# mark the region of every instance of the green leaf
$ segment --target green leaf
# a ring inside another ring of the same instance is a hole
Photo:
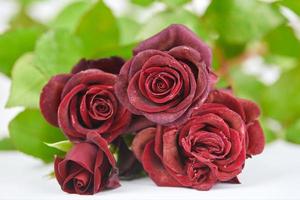
[[[49,80],[51,76],[61,73],[66,73],[70,72],[71,68],[82,58],[82,50],[83,52],[82,45],[80,39],[70,33],[70,31],[59,29],[60,30],[50,31],[44,34],[38,41],[35,50],[36,57],[35,62],[36,67],[41,71],[41,73],[48,77]]]
[[[42,32],[42,30],[38,28],[29,28],[25,29],[19,29],[12,31],[7,32],[1,35],[0,36],[0,72],[1,72],[9,76],[11,75],[11,70],[14,64],[18,57],[20,57],[23,53],[31,51],[34,49],[35,43],[37,39]]]
[[[118,19],[118,23],[121,35],[120,36],[120,45],[125,45],[130,44],[138,41],[135,36],[136,36],[139,31],[141,27],[141,25],[137,22],[134,20],[127,17],[121,17],[119,18]]]
[[[170,7],[176,8],[177,7],[187,3],[191,1],[192,0],[160,0]]]
[[[277,4],[288,7],[290,9],[299,15],[300,15],[300,2],[297,0],[282,0],[277,2],[279,3]]]
[[[278,81],[274,85],[268,86],[262,95],[261,93],[262,99],[262,105],[264,109],[264,114],[280,121],[284,125],[282,126],[287,126],[294,121],[299,118],[300,114],[300,96],[299,89],[300,81],[299,77],[300,71],[300,66],[283,73]],[[260,94],[255,93],[259,96]]]
[[[220,39],[230,44],[243,44],[260,38],[280,24],[281,24],[284,19],[281,15],[279,11],[274,9],[270,3],[263,2],[255,0],[226,0],[228,1],[213,0],[209,6],[204,16],[205,23],[210,30],[218,35]]]
[[[43,142],[52,143],[64,140],[65,138],[61,131],[57,128],[50,125],[44,120],[39,110],[33,109],[28,109],[18,115],[15,119],[13,119],[9,125],[10,136],[16,148],[20,151],[27,154],[41,159],[46,162],[52,161],[54,155],[58,154],[59,156],[62,152],[53,148],[47,146]]]
[[[264,39],[268,49],[269,53],[270,54],[274,54],[283,56],[292,57],[299,59],[300,45],[300,41],[296,38],[295,34],[291,28],[289,26],[285,25],[281,25],[273,31],[268,34]]]
[[[54,143],[44,143],[48,146],[59,150],[64,152],[68,152],[73,146],[73,144],[68,140],[63,140],[65,141],[61,141]]]
[[[16,15],[11,18],[9,25],[11,30],[14,30],[22,28],[22,29],[27,28],[34,28],[45,29],[44,25],[43,25],[35,20],[29,16],[27,11],[26,8],[27,7],[21,7],[19,11]]]
[[[43,0],[18,0],[20,3],[21,4],[24,6],[27,6],[35,2],[40,1],[45,1]]]
[[[15,150],[15,148],[10,138],[8,137],[0,139],[0,150]]]
[[[281,70],[282,68],[282,71],[287,71],[292,69],[296,67],[298,63],[298,60],[295,58],[291,57],[283,56],[272,54],[268,54],[264,56],[265,62],[270,64],[274,64],[280,67]]]
[[[13,69],[12,74],[12,82],[9,99],[6,106],[8,107],[21,106],[33,108],[38,108],[40,92],[43,86],[47,80],[47,76],[42,73],[33,63],[34,59],[34,55],[31,53],[27,53],[18,59]]]
[[[297,144],[300,144],[300,121],[299,119],[287,129],[285,137],[286,140]]]
[[[82,17],[80,21],[76,30],[76,33],[83,42],[85,49],[84,55],[88,57],[93,57],[100,52],[104,52],[108,49],[118,46],[119,42],[119,33],[118,26],[117,22],[110,9],[100,0]]]
[[[232,84],[233,90],[240,98],[244,98],[256,101],[259,104],[262,100],[262,96],[265,90],[266,86],[262,83],[254,76],[246,74],[239,68],[238,68],[231,70],[230,74],[232,79]]]
[[[153,2],[153,0],[131,0],[132,3],[142,6],[146,7],[152,4]]]
[[[273,131],[271,127],[270,128],[266,120],[264,119],[260,121],[262,122],[261,123],[265,137],[266,143],[269,143],[275,141],[277,138],[278,140],[278,137],[276,133],[275,131],[274,133],[274,129]]]
[[[163,12],[159,13],[154,16],[144,25],[142,27],[137,37],[138,40],[143,40],[155,34],[165,28],[171,24],[183,24],[190,28],[192,30],[199,36],[204,40],[207,41],[208,37],[201,25],[197,16],[190,12],[182,9],[178,9],[174,10],[170,10]]]
[[[132,57],[132,49],[137,45],[134,43],[132,44],[125,45],[123,46],[119,46],[113,47],[102,52],[97,52],[95,55],[96,58],[103,57],[120,56],[125,59],[128,59]]]
[[[88,1],[78,1],[69,5],[65,8],[59,14],[50,25],[52,28],[59,29],[64,28],[62,29],[67,29],[73,31],[76,27],[80,19],[88,9],[91,3]]]

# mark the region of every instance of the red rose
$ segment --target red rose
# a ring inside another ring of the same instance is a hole
[[[150,128],[145,129],[136,136],[133,142],[132,148],[136,156],[142,163],[145,170],[157,185],[164,186],[179,186],[190,187],[201,190],[208,190],[218,181],[238,182],[236,176],[242,171],[246,157],[246,153],[251,154],[259,153],[263,150],[264,142],[263,134],[256,119],[260,111],[255,104],[251,102],[237,99],[230,95],[220,91],[211,92],[207,101],[199,108],[195,109],[190,119],[182,125],[178,126]]]
[[[68,138],[73,141],[84,140],[88,132],[93,131],[103,135],[110,142],[119,135],[127,127],[130,122],[131,116],[130,112],[119,103],[115,95],[114,87],[120,68],[124,62],[121,58],[115,57],[110,58],[97,60],[81,60],[73,69],[71,74],[62,74],[52,77],[48,83],[44,87],[40,99],[40,107],[43,114],[47,121],[55,126],[59,126]]]
[[[107,142],[96,133],[90,133],[88,136],[88,142],[82,142],[74,145],[72,149],[67,154],[64,159],[58,158],[55,159],[54,167],[55,169],[55,175],[63,191],[70,193],[85,194],[93,194],[107,188],[115,188],[119,186],[119,182],[114,158],[110,151],[109,151]]]
[[[125,63],[120,72],[118,81],[115,86],[117,97],[124,106],[133,113],[139,115],[143,115],[150,120],[156,123],[163,124],[178,124],[186,121],[191,114],[193,109],[200,106],[206,99],[216,77],[211,71],[211,52],[208,46],[201,41],[197,36],[183,25],[172,25],[167,28],[156,35],[140,43],[134,50],[134,57]]]

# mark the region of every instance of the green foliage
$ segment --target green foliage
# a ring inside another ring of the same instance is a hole
[[[264,92],[262,99],[261,104],[264,109],[264,114],[278,120],[283,123],[284,126],[287,126],[300,116],[300,96],[299,89],[300,81],[299,77],[300,71],[300,66],[293,69],[282,74],[279,80],[273,85],[268,87]]]
[[[136,36],[139,31],[141,27],[141,26],[139,23],[128,17],[121,17],[119,18],[118,19],[118,23],[121,35],[120,36],[120,44],[123,45],[131,44],[132,43],[137,42],[137,40]]]
[[[73,66],[82,56],[83,47],[81,40],[77,37],[71,34],[70,31],[60,29],[58,30],[49,31],[42,36],[37,42],[35,50],[36,57],[35,58],[35,65],[41,73],[48,77],[49,80],[51,76],[60,73],[68,73]]]
[[[264,117],[261,121],[262,127],[264,132],[266,143],[269,143],[274,141],[278,138],[278,134],[272,130],[272,129],[267,122],[267,121]]]
[[[11,70],[15,62],[23,53],[28,52],[33,50],[37,39],[40,35],[42,32],[42,30],[38,28],[22,28],[24,29],[19,29],[11,31],[9,31],[1,35],[0,36],[0,72],[1,72],[9,76],[11,75]]]
[[[285,6],[287,7],[299,15],[300,15],[300,2],[297,0],[281,0],[277,2],[278,5]]]
[[[99,55],[99,52],[104,52],[107,50],[115,48],[119,43],[119,33],[117,21],[110,10],[102,1],[98,1],[88,12],[84,14],[81,19],[76,30],[76,33],[83,43],[85,48],[84,56],[90,57],[94,57],[95,55]]]
[[[54,155],[58,154],[59,155],[63,153],[44,144],[44,142],[49,143],[54,143],[58,141],[61,141],[65,139],[61,131],[57,128],[55,128],[47,123],[43,118],[39,110],[28,109],[23,112],[19,114],[16,118],[12,120],[9,126],[10,136],[16,148],[21,151],[27,154],[41,159],[46,162],[52,161]]]
[[[295,34],[291,28],[286,25],[282,25],[278,27],[273,31],[271,32],[264,38],[264,40],[267,45],[268,50],[270,54],[274,54],[284,56],[298,58],[299,60],[300,48],[300,41],[296,38]]]
[[[68,152],[73,146],[73,144],[68,140],[63,140],[65,141],[61,141],[54,143],[44,143],[48,146],[59,150],[64,152]]]
[[[32,53],[28,53],[19,58],[16,63],[13,69],[12,74],[12,84],[8,101],[6,107],[22,106],[32,108],[38,108],[40,92],[43,86],[47,82],[48,76],[42,73],[34,64],[34,56]]]
[[[231,76],[233,82],[232,84],[233,90],[237,96],[248,99],[253,100],[258,103],[261,102],[263,93],[266,88],[266,86],[258,80],[254,76],[245,74],[241,69],[236,69],[231,71]]]
[[[1,138],[0,141],[0,150],[15,150],[15,148],[11,140],[11,138],[7,137],[3,138]]]
[[[59,29],[64,28],[62,29],[67,29],[73,31],[76,27],[80,19],[90,6],[90,5],[89,1],[77,1],[69,5],[61,11],[55,19],[51,22],[50,27],[52,28]]]
[[[181,9],[177,9],[175,10],[170,10],[159,13],[153,17],[147,23],[143,25],[138,35],[138,40],[143,40],[155,34],[165,28],[171,24],[184,24],[200,36],[203,40],[207,41],[208,37],[205,31],[201,25],[199,20],[197,16],[186,10]]]
[[[187,3],[191,1],[189,0],[161,0],[162,2],[171,7],[175,8],[179,6],[183,6],[182,5]]]
[[[288,128],[286,134],[286,140],[287,140],[294,143],[300,144],[300,121],[298,118],[298,121],[297,121]]]
[[[249,42],[260,38],[280,24],[284,20],[280,13],[267,3],[254,0],[245,1],[243,0],[229,0],[225,1],[213,0],[209,6],[206,12],[204,17],[207,27],[217,34],[221,40],[227,43],[232,44],[244,44]]]
[[[18,0],[18,3],[19,1],[22,6],[27,6],[35,2],[40,1],[44,1],[42,0]]]
[[[153,0],[131,0],[132,3],[142,6],[146,7],[152,4],[153,2]]]

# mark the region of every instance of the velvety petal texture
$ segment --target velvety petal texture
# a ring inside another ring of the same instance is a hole
[[[46,120],[53,125],[60,127],[66,136],[72,141],[84,141],[88,132],[93,131],[101,135],[110,142],[121,134],[127,127],[130,123],[131,119],[131,113],[119,103],[118,99],[115,95],[114,86],[116,82],[119,71],[124,62],[120,57],[112,57],[96,60],[82,60],[75,66],[70,74],[63,74],[55,76],[49,81],[43,89],[40,99],[40,104],[41,110]]]
[[[128,110],[137,115],[142,115],[151,121],[159,124],[168,125],[180,124],[186,121],[191,114],[193,109],[202,105],[216,81],[216,76],[211,71],[211,52],[208,46],[201,41],[195,34],[185,27],[181,25],[171,25],[160,33],[140,43],[134,50],[134,57],[125,63],[121,69],[115,88],[116,94],[119,100]]]
[[[100,136],[96,132],[91,132],[88,136],[88,140],[74,145],[72,149],[68,152],[65,158],[55,158],[54,169],[55,167],[55,176],[63,191],[70,193],[83,194],[93,194],[98,192],[104,189],[110,189],[115,188],[119,186],[118,173],[117,175],[116,163],[113,156],[109,151],[107,142]]]
[[[141,130],[133,140],[132,149],[137,157],[143,165],[145,170],[156,184],[160,186],[176,186],[189,187],[201,190],[209,190],[212,186],[218,182],[239,183],[237,175],[241,173],[247,157],[259,153],[263,150],[264,142],[263,134],[257,119],[259,115],[259,110],[255,103],[235,98],[232,94],[218,90],[211,92],[205,103],[201,106],[195,109],[188,121],[180,125],[172,126],[160,126],[152,127]]]

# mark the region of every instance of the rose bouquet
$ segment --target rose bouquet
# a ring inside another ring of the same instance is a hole
[[[260,114],[258,106],[253,102],[235,97],[231,88],[217,89],[215,85],[218,79],[211,68],[212,57],[210,48],[190,30],[182,25],[172,25],[137,45],[133,50],[133,57],[126,61],[119,57],[102,58],[97,60],[80,60],[73,68],[69,74],[59,74],[51,78],[49,82],[43,88],[40,98],[40,108],[45,119],[54,126],[59,127],[71,143],[71,148],[64,157],[56,156],[54,164],[55,176],[62,189],[67,193],[88,194],[93,194],[105,189],[120,187],[119,178],[130,179],[146,174],[159,186],[191,187],[200,190],[208,190],[217,183],[225,182],[232,183],[239,183],[237,176],[242,172],[246,159],[263,151],[265,140],[258,118]]]

